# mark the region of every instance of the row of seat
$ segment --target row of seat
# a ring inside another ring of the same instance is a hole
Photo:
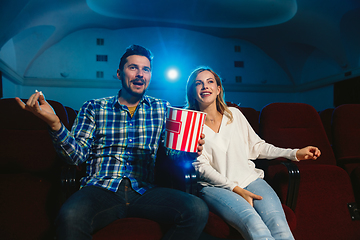
[[[360,239],[360,228],[354,195],[358,197],[360,190],[359,186],[360,158],[360,134],[358,134],[360,127],[360,105],[346,105],[331,110],[331,115],[327,114],[328,118],[324,118],[324,111],[318,113],[310,105],[298,103],[276,103],[270,104],[260,111],[247,107],[241,107],[231,102],[227,102],[228,106],[237,107],[245,116],[255,131],[268,142],[281,147],[301,148],[310,145],[318,146],[322,152],[322,156],[316,161],[305,161],[297,164],[300,170],[301,184],[293,189],[289,186],[289,169],[278,163],[285,160],[272,161],[270,166],[268,161],[256,161],[258,166],[266,170],[267,178],[282,199],[286,215],[296,239],[338,239],[346,236],[346,239]],[[205,232],[218,238],[241,239],[241,235],[211,212]],[[331,126],[330,131],[326,124],[330,119]],[[294,193],[290,201],[289,189]],[[332,146],[332,139],[337,139]],[[349,175],[353,181],[351,185]],[[329,227],[334,230],[329,232]],[[345,146],[345,150],[339,150]]]
[[[70,168],[55,154],[46,124],[28,112],[22,110],[13,99],[0,99],[0,107],[2,114],[0,118],[0,197],[1,227],[0,236],[5,239],[51,239],[54,234],[53,222],[61,205],[69,195],[62,185],[68,185],[70,179],[62,180],[64,171]],[[267,106],[254,117],[250,113],[257,113],[253,108],[240,108],[259,135],[267,141],[281,147],[302,147],[308,145],[317,145],[322,151],[322,156],[316,161],[297,164],[301,175],[300,186],[294,192],[299,192],[297,201],[292,210],[284,205],[284,209],[288,220],[296,239],[360,239],[360,222],[351,218],[347,204],[355,202],[349,176],[345,170],[336,165],[335,157],[322,124],[318,113],[309,105],[296,103],[292,104],[275,103]],[[120,219],[102,230],[94,234],[94,239],[125,239],[160,239],[167,227],[146,219]],[[267,179],[277,192],[283,203],[287,203],[288,193],[288,170],[281,164],[277,164],[285,160],[281,159],[265,163]],[[211,213],[205,231],[211,235],[223,238],[242,239],[237,233],[217,216]],[[76,112],[58,102],[48,100],[66,127],[70,129]],[[169,169],[165,167],[163,177],[169,177]],[[352,159],[351,164],[356,166],[356,160]],[[353,173],[359,169],[354,167]]]

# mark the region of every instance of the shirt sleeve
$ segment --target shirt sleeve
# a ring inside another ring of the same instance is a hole
[[[75,121],[71,133],[62,125],[59,131],[50,131],[50,136],[52,137],[53,143],[57,152],[62,156],[63,156],[67,163],[75,165],[79,165],[87,160],[90,152],[93,139],[93,134],[96,126],[94,118],[94,113],[90,100],[80,109],[78,116]]]

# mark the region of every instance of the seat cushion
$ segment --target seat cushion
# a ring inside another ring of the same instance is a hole
[[[93,240],[145,240],[143,239],[150,240],[160,240],[162,237],[165,230],[163,226],[160,226],[160,224],[151,220],[140,218],[125,218],[123,219],[119,219],[102,229],[97,232],[93,235]]]

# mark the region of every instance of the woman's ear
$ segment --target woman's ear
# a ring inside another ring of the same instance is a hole
[[[121,79],[121,73],[120,69],[117,69],[117,77],[120,81]]]

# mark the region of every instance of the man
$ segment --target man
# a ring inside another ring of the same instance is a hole
[[[146,95],[145,92],[150,83],[152,54],[149,50],[137,45],[133,45],[127,48],[120,61],[119,68],[117,74],[123,85],[117,96],[87,101],[80,110],[71,133],[63,125],[41,93],[37,92],[31,96],[25,105],[19,98],[15,98],[22,108],[32,112],[48,124],[55,148],[71,164],[80,164],[86,161],[87,167],[87,175],[81,181],[82,188],[71,196],[63,205],[56,220],[58,239],[91,239],[91,234],[119,218],[132,217],[148,218],[161,223],[172,223],[173,227],[165,234],[164,239],[198,239],[207,221],[208,209],[205,203],[197,197],[174,189],[157,187],[153,184],[156,153],[164,133],[166,110],[170,103]],[[199,139],[198,154],[201,155],[203,141]]]

